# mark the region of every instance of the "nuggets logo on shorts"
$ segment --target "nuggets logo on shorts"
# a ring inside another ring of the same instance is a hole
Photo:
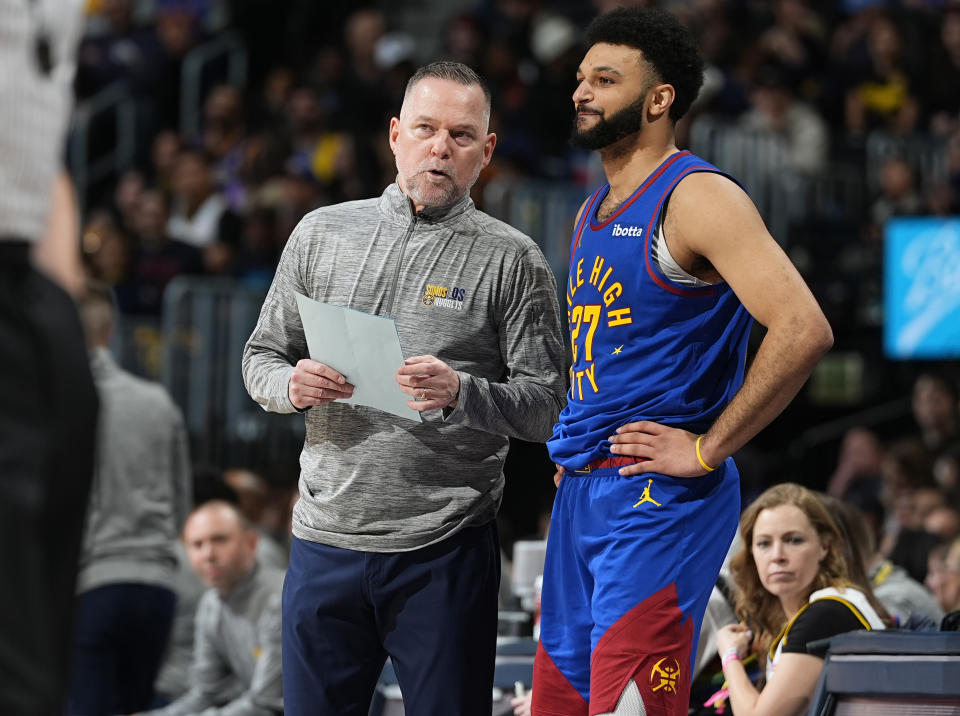
[[[663,689],[666,693],[677,694],[677,681],[680,675],[680,666],[678,661],[671,657],[661,657],[653,667],[650,674],[650,682],[653,686],[652,691],[655,692]]]

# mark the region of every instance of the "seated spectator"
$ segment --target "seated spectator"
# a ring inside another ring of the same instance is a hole
[[[946,612],[952,612],[960,609],[960,538],[949,544],[945,551],[942,568],[940,575],[939,595],[940,601]]]
[[[960,83],[960,7],[954,6],[946,10],[940,26],[939,42],[928,56],[928,69],[924,74],[923,99],[931,133],[939,135],[946,135],[957,128],[960,117],[960,94],[956,91]]]
[[[926,449],[935,456],[954,442],[960,441],[960,391],[953,379],[941,374],[929,372],[919,375],[914,384],[912,394],[912,412],[920,431],[920,440]]]
[[[204,583],[190,565],[190,560],[182,540],[177,540],[178,567],[173,582],[173,588],[177,596],[177,605],[168,649],[155,685],[156,706],[165,705],[179,698],[189,690],[194,648],[195,619],[199,602],[205,590]],[[239,507],[240,500],[237,494],[224,480],[223,472],[217,466],[200,464],[193,467],[194,481],[193,504],[199,505],[212,501],[223,501]],[[260,565],[275,566],[275,561],[269,553],[271,549],[265,540],[257,539],[256,560]],[[290,533],[289,519],[282,530],[286,535]]]
[[[90,353],[91,367],[100,401],[96,478],[91,492],[80,563],[69,713],[93,716],[148,709],[153,699],[153,687],[172,625],[176,599],[173,584],[176,565],[175,543],[190,503],[191,474],[185,426],[179,410],[163,387],[133,376],[119,367],[108,348],[116,320],[113,298],[107,286],[90,284],[78,303]]]
[[[930,550],[927,559],[927,573],[923,584],[931,593],[942,609],[948,610],[951,602],[946,592],[946,556],[951,543],[940,543]]]
[[[161,49],[156,37],[149,27],[138,27],[134,21],[133,4],[130,0],[104,0],[100,22],[101,31],[87,34],[82,40],[78,52],[76,87],[79,98],[88,97],[116,82],[123,82],[137,94],[147,93],[156,81],[162,62]]]
[[[926,578],[929,554],[941,540],[937,536],[928,533],[921,529],[908,529],[900,530],[893,548],[887,556],[893,563],[903,567],[912,578],[919,582],[924,582]]]
[[[914,171],[906,159],[898,157],[888,157],[881,165],[879,175],[879,193],[869,207],[873,240],[880,240],[882,230],[886,221],[895,216],[909,216],[921,214],[923,210],[923,200],[917,187]]]
[[[861,499],[874,496],[879,493],[882,480],[881,467],[883,456],[883,449],[878,438],[874,432],[864,427],[853,427],[844,434],[836,467],[828,482],[827,493],[839,499],[854,495]]]
[[[933,462],[927,450],[918,441],[902,440],[889,447],[881,463],[882,485],[880,497],[887,515],[881,551],[889,555],[897,548],[900,541],[914,539],[903,534],[917,530],[922,522],[918,519],[916,494],[918,489],[930,487],[934,484],[933,473]],[[926,570],[920,569],[921,574]],[[917,570],[910,570],[915,574]]]
[[[925,529],[924,525],[929,515],[939,508],[946,506],[946,499],[942,492],[933,485],[928,485],[917,488],[914,492],[913,498],[914,506],[914,520],[911,526],[919,528]],[[932,475],[933,465],[931,461],[929,466],[931,477]],[[945,539],[951,539],[953,535],[945,537]]]
[[[960,442],[954,442],[942,451],[935,460],[933,468],[934,479],[938,487],[948,499],[956,504],[960,504],[960,455]]]
[[[785,69],[794,86],[816,87],[825,65],[829,27],[818,12],[805,0],[778,0],[773,3],[773,24],[761,33],[757,43],[764,56],[775,58]]]
[[[850,548],[847,557],[857,574],[863,572],[870,584],[874,595],[898,625],[910,628],[932,627],[938,625],[944,613],[934,597],[924,585],[914,579],[901,567],[886,559],[877,549],[877,533],[873,530],[860,510],[825,494],[822,499],[843,533]]]
[[[729,702],[736,716],[791,716],[805,713],[823,667],[823,653],[809,654],[808,645],[845,632],[861,629],[883,629],[889,618],[866,584],[855,581],[845,557],[842,532],[816,494],[799,485],[787,483],[769,489],[744,511],[739,527],[745,546],[732,560],[731,569],[737,587],[736,612],[742,623],[723,627],[716,638],[729,691]],[[759,691],[750,680],[742,662],[753,646],[766,655],[766,684]]]
[[[203,271],[202,253],[191,245],[170,238],[167,232],[168,211],[166,199],[160,191],[150,189],[144,192],[139,199],[133,223],[135,241],[132,254],[132,279],[136,287],[135,303],[130,312],[149,315],[159,315],[162,311],[163,294],[168,283],[178,275],[199,274]]]
[[[741,117],[741,124],[748,129],[774,133],[780,136],[785,144],[787,166],[798,172],[811,174],[822,171],[826,165],[829,147],[829,132],[826,123],[814,108],[798,99],[784,70],[777,64],[766,64],[758,71],[752,96],[752,108]]]
[[[196,507],[187,518],[183,538],[191,566],[209,588],[201,598],[196,617],[194,659],[189,692],[165,708],[150,712],[150,716],[184,716],[218,708],[217,713],[244,714],[250,716],[273,716],[282,713],[280,602],[283,572],[259,564],[256,558],[257,535],[236,507],[224,501],[211,501]]]
[[[881,128],[895,134],[906,134],[917,125],[919,113],[915,84],[906,61],[900,29],[889,16],[879,14],[870,21],[866,40],[867,64],[854,71],[855,76],[848,89],[845,100],[845,119],[848,132],[852,135],[865,134],[872,129]]]
[[[121,174],[114,189],[113,204],[114,214],[120,228],[127,233],[133,233],[140,202],[146,187],[144,176],[141,172],[135,169],[129,169]]]
[[[153,186],[167,196],[172,195],[174,188],[174,179],[178,157],[183,148],[180,136],[173,130],[168,129],[158,132],[152,141],[150,146],[151,168],[150,174]]]
[[[82,233],[82,244],[87,277],[109,286],[113,292],[117,307],[121,316],[139,312],[139,289],[134,270],[134,247],[130,237],[120,229],[111,213],[102,209],[92,211]]]
[[[199,248],[215,243],[234,245],[240,241],[241,225],[240,219],[229,209],[226,199],[216,188],[210,163],[203,153],[185,149],[178,156],[173,177],[173,207],[166,231],[172,238]]]
[[[933,534],[945,541],[952,541],[960,536],[960,511],[950,505],[942,504],[931,509],[923,519],[923,529],[928,533]]]
[[[246,130],[244,124],[243,96],[238,88],[228,85],[219,85],[211,90],[204,103],[203,112],[204,117],[203,130],[201,138],[204,151],[215,161],[215,170],[217,181],[230,207],[240,213],[246,208],[247,193],[242,176],[242,170],[245,159],[246,147]]]

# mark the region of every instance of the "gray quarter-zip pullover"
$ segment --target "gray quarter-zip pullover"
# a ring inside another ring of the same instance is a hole
[[[243,377],[250,395],[268,411],[294,412],[287,389],[295,362],[309,355],[295,300],[297,292],[321,301],[395,319],[405,357],[431,353],[457,371],[461,386],[455,410],[425,412],[422,425],[367,407],[335,402],[306,410],[306,440],[301,456],[300,500],[295,508],[293,531],[298,538],[356,550],[387,552],[412,550],[444,539],[468,524],[483,524],[495,516],[503,493],[503,465],[510,436],[537,442],[549,437],[565,398],[565,349],[561,334],[555,277],[535,242],[511,227],[477,210],[468,196],[449,207],[429,207],[415,215],[409,200],[395,182],[378,198],[324,207],[307,215],[291,235],[243,358]]]

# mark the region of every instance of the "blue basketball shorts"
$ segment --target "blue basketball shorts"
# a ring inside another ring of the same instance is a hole
[[[699,478],[677,478],[653,473],[624,477],[613,467],[565,475],[558,490],[550,527],[542,593],[540,642],[533,681],[533,715],[577,716],[613,713],[622,699],[640,700],[647,715],[687,715],[695,646],[706,605],[739,521],[739,475],[731,458],[716,470]]]

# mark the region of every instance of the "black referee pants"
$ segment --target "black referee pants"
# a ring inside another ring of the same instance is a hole
[[[27,244],[0,240],[0,715],[45,716],[63,713],[67,671],[69,665],[75,582],[85,514],[92,475],[97,409],[97,399],[78,315],[70,296],[30,266]]]

